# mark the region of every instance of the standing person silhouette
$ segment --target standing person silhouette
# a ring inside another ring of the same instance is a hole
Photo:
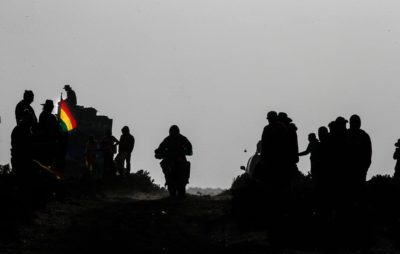
[[[304,156],[310,154],[310,157],[311,167],[310,171],[313,177],[315,176],[315,171],[317,170],[318,164],[318,156],[317,154],[320,143],[315,134],[316,133],[311,133],[308,135],[308,139],[309,143],[305,151],[299,153],[299,156]]]
[[[328,126],[331,128],[330,135],[330,156],[331,169],[333,180],[336,184],[337,193],[341,193],[342,197],[345,194],[344,186],[347,186],[348,179],[344,176],[348,174],[347,170],[348,166],[348,156],[347,133],[347,120],[343,117],[339,116],[333,123]]]
[[[392,158],[396,160],[396,163],[394,173],[394,178],[400,180],[400,139],[399,138],[395,145],[396,148]]]
[[[262,147],[261,152],[261,156],[263,163],[265,167],[265,174],[277,176],[283,172],[282,167],[289,163],[287,159],[287,151],[288,139],[286,129],[284,125],[278,120],[278,114],[274,111],[270,111],[267,115],[268,125],[264,129],[262,134],[261,143]],[[266,175],[263,177],[268,178]]]
[[[20,179],[27,179],[30,177],[29,173],[32,173],[31,166],[32,168],[32,142],[33,136],[30,127],[31,120],[31,115],[26,111],[24,116],[20,119],[18,124],[13,130],[11,136],[11,162],[12,168],[16,175]]]
[[[31,129],[37,125],[37,118],[33,109],[30,104],[34,101],[34,95],[32,91],[30,90],[25,90],[23,97],[23,101],[22,99],[16,106],[15,111],[16,120],[17,124],[24,118],[25,123],[23,124],[27,124]]]
[[[278,242],[284,240],[284,231],[282,226],[290,209],[291,196],[292,192],[293,174],[297,168],[298,152],[296,128],[287,117],[287,115],[281,113],[281,117],[274,111],[270,111],[267,115],[268,125],[264,127],[261,140],[262,144],[261,159],[262,167],[264,172],[261,177],[264,186],[262,192],[265,197],[262,202],[266,202],[269,205],[264,205],[263,207],[268,207],[268,211],[264,208],[265,218],[271,229],[273,238]]]
[[[287,142],[285,150],[286,150],[286,156],[289,163],[290,168],[291,172],[292,173],[297,170],[297,164],[299,161],[299,152],[298,143],[297,130],[297,126],[294,124],[292,119],[288,117],[287,113],[283,112],[278,113],[278,120],[285,128]]]
[[[60,142],[61,132],[59,123],[56,117],[52,112],[54,108],[54,104],[52,100],[46,100],[43,105],[42,103],[43,109],[39,117],[38,129],[39,135],[41,139],[42,144],[44,144],[43,151],[41,151],[44,164],[53,166],[55,165],[58,148],[58,142]]]
[[[350,176],[354,182],[354,185],[357,185],[361,189],[366,182],[367,172],[371,164],[372,150],[372,145],[370,137],[365,131],[361,129],[361,118],[357,115],[352,115],[350,118],[350,127],[348,131],[348,141],[349,149],[348,147],[349,155],[349,171]]]
[[[336,183],[332,181],[332,172],[329,170],[330,164],[329,158],[330,154],[330,136],[328,128],[324,126],[320,126],[318,130],[318,137],[319,141],[318,145],[314,149],[313,155],[312,170],[312,178],[314,186],[314,193],[316,198],[315,203],[318,215],[325,217],[330,213],[332,205],[332,196],[334,187],[331,185]]]
[[[116,146],[119,142],[112,134],[112,130],[107,130],[103,139],[100,144],[101,149],[103,154],[103,158],[104,162],[103,173],[106,176],[115,176],[115,169],[113,159],[116,152]]]
[[[74,108],[77,104],[77,99],[76,94],[74,90],[72,90],[71,86],[68,84],[67,83],[64,87],[64,91],[65,90],[67,94],[67,98],[65,100],[68,105],[72,108]]]
[[[164,139],[159,146],[155,151],[155,157],[162,160],[160,164],[166,179],[166,184],[171,197],[177,196],[183,198],[185,197],[186,193],[185,189],[190,177],[190,162],[186,160],[186,156],[191,156],[193,153],[192,149],[192,145],[188,139],[180,133],[179,127],[175,125],[170,127],[169,136]]]
[[[135,142],[134,136],[130,134],[130,130],[128,126],[124,126],[121,130],[122,134],[119,141],[119,146],[118,153],[115,159],[117,169],[118,169],[121,176],[127,176],[130,174],[131,168],[131,154],[134,148]],[[124,164],[126,164],[126,169],[125,171]]]

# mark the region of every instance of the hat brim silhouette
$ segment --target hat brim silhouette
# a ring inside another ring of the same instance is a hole
[[[50,100],[46,100],[46,102],[40,105],[45,106],[53,106],[54,108],[54,103]]]

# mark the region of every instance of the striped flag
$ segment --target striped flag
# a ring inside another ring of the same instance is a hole
[[[76,125],[76,121],[71,112],[66,102],[62,99],[61,98],[59,112],[59,117],[61,121],[61,126],[63,131],[67,132],[72,130],[76,128],[77,124]]]

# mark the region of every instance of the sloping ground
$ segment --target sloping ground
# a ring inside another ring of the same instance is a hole
[[[65,253],[112,252],[125,251],[133,253],[174,253],[178,252],[193,253],[201,253],[218,248],[219,243],[213,241],[210,231],[219,220],[223,219],[227,211],[229,200],[226,198],[218,200],[206,197],[190,197],[185,200],[170,200],[166,198],[153,200],[151,196],[139,193],[133,196],[143,198],[149,198],[149,200],[144,200],[121,198],[68,200],[62,203],[58,202],[50,203],[44,211],[39,212],[33,224],[22,228],[20,242],[0,245],[0,253]],[[158,192],[155,197],[161,197]]]
[[[202,197],[190,196],[184,200],[172,200],[164,198],[164,194],[159,192],[151,194],[136,193],[131,197],[139,199],[110,197],[102,199],[89,198],[69,199],[63,202],[51,202],[45,209],[38,213],[33,224],[24,226],[20,231],[21,239],[19,243],[1,244],[0,253],[155,253],[299,253],[315,253],[310,251],[288,250],[278,250],[270,247],[268,234],[264,231],[252,232],[243,232],[239,231],[235,222],[229,215],[231,199],[229,195],[214,197]],[[375,247],[367,253],[396,253],[389,243],[383,239],[377,244],[382,247]]]

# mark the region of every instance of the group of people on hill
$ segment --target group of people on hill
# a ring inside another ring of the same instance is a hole
[[[58,173],[60,176],[63,172],[65,163],[65,157],[67,146],[68,138],[67,134],[62,132],[60,126],[59,121],[53,113],[54,108],[54,104],[52,100],[47,100],[42,104],[43,108],[38,120],[31,104],[34,99],[34,93],[30,90],[26,90],[21,101],[17,105],[15,109],[15,114],[17,125],[13,130],[11,136],[11,159],[12,167],[17,175],[23,177],[28,176],[33,173],[31,169],[33,163]]]
[[[135,142],[134,136],[130,134],[130,130],[128,126],[124,126],[121,130],[122,134],[119,140],[113,136],[111,130],[107,130],[103,139],[99,142],[96,141],[94,136],[90,136],[86,144],[85,153],[85,164],[89,172],[94,175],[107,177],[119,175],[120,176],[129,176],[131,169],[131,155],[134,148]],[[102,168],[103,172],[99,174],[99,170],[96,165],[97,156],[100,152],[103,158],[103,166]],[[118,154],[117,151],[117,146],[118,148]]]
[[[328,127],[323,126],[318,129],[318,139],[315,133],[308,134],[309,143],[305,151],[299,153],[297,131],[297,127],[285,112],[278,113],[271,110],[267,115],[268,124],[264,128],[261,140],[257,145],[257,153],[250,159],[246,170],[250,177],[268,188],[272,188],[277,202],[287,204],[291,194],[291,190],[298,172],[297,165],[300,156],[310,155],[311,167],[311,175],[315,188],[316,197],[319,208],[324,209],[339,208],[344,205],[351,205],[361,200],[366,180],[367,172],[371,164],[372,148],[370,136],[361,128],[361,118],[357,115],[351,115],[349,128],[345,125],[349,122],[341,116],[329,123]]]
[[[249,162],[247,169],[251,177],[269,186],[273,186],[283,200],[289,197],[293,178],[298,172],[297,165],[300,156],[310,155],[311,167],[310,171],[320,203],[339,204],[345,200],[350,202],[358,199],[363,191],[368,170],[371,164],[372,148],[370,136],[361,127],[361,118],[357,115],[352,115],[348,121],[342,117],[338,117],[327,126],[323,126],[318,129],[318,136],[314,133],[310,133],[308,137],[309,143],[305,151],[299,152],[297,128],[292,119],[285,112],[270,111],[267,115],[268,124],[264,128],[261,139],[257,146],[257,153]],[[12,131],[11,140],[11,162],[16,174],[22,176],[29,175],[30,164],[35,163],[57,172],[62,175],[65,165],[65,159],[67,150],[68,134],[61,130],[59,120],[53,113],[54,105],[53,100],[46,100],[38,119],[31,105],[34,99],[33,91],[26,90],[22,99],[15,108],[15,114],[17,125]],[[93,135],[88,138],[85,153],[85,165],[91,171],[95,169],[97,155],[100,151],[103,157],[103,172],[105,176],[116,175],[129,175],[131,170],[131,156],[135,143],[135,139],[126,125],[121,129],[122,134],[119,140],[113,136],[111,130],[107,130],[103,139],[97,143]],[[160,164],[164,174],[171,196],[185,196],[185,187],[189,180],[190,172],[190,164],[185,157],[192,154],[192,146],[188,139],[180,133],[178,126],[172,125],[168,136],[155,151],[155,157],[162,160]],[[76,94],[69,85],[66,85],[67,99],[65,100],[72,110],[77,104]],[[394,159],[400,161],[400,149],[396,149]],[[400,141],[395,145],[400,148]],[[395,169],[400,168],[398,162]],[[398,176],[400,170],[395,170]],[[349,128],[345,125],[349,122]]]
[[[337,205],[341,203],[359,201],[363,192],[366,181],[367,173],[371,163],[372,151],[372,146],[370,137],[365,131],[361,129],[361,118],[357,115],[351,115],[348,129],[346,125],[348,121],[342,117],[338,117],[336,120],[329,123],[328,128],[324,127],[320,127],[318,131],[318,140],[313,133],[309,135],[309,145],[306,151],[300,155],[310,153],[311,167],[311,174],[315,183],[316,192],[320,194],[321,203],[325,200]]]
[[[43,105],[43,109],[38,119],[31,105],[34,100],[34,93],[30,90],[26,90],[21,101],[17,105],[15,109],[15,114],[17,125],[12,131],[11,140],[11,159],[12,167],[16,174],[25,178],[33,173],[32,166],[42,168],[61,178],[64,172],[68,141],[68,133],[62,130],[61,120],[53,112],[55,106],[53,100],[46,100]],[[111,130],[107,130],[104,137],[98,145],[93,136],[90,136],[86,146],[85,157],[85,164],[91,173],[95,167],[97,154],[100,152],[104,160],[103,171],[106,176],[115,175],[117,171],[122,175],[126,175],[130,173],[130,166],[131,154],[134,147],[135,139],[130,133],[129,127],[126,126],[122,128],[122,134],[119,141],[112,135]],[[65,85],[64,88],[67,94],[66,103],[72,113],[77,105],[76,94],[70,85]],[[118,153],[114,162],[114,156],[118,144]]]
[[[59,178],[63,178],[69,136],[67,132],[63,131],[58,116],[53,114],[54,104],[53,100],[46,100],[43,105],[43,109],[38,120],[31,104],[34,100],[34,95],[32,91],[26,90],[22,99],[17,105],[15,111],[17,126],[13,129],[11,137],[11,161],[13,170],[22,179],[29,179],[35,171],[31,168],[38,168],[45,170]],[[130,174],[131,168],[131,157],[135,144],[135,139],[127,125],[121,129],[122,134],[119,139],[115,138],[110,130],[106,130],[105,136],[98,142],[93,135],[88,138],[85,149],[84,158],[85,165],[89,174],[82,174],[98,177],[126,176]],[[190,163],[185,157],[192,155],[192,146],[189,140],[181,134],[178,126],[172,125],[169,131],[169,136],[165,138],[155,151],[155,157],[162,160],[160,164],[165,177],[166,184],[171,196],[185,197],[185,185],[189,182],[190,172]],[[68,84],[64,86],[68,96],[65,100],[72,114],[77,104],[76,94]],[[103,166],[97,167],[98,157],[102,157]]]
[[[193,154],[192,145],[188,139],[180,133],[180,128],[176,125],[172,125],[169,130],[169,134],[161,143],[155,151],[155,158],[161,160],[160,165],[165,177],[165,184],[171,197],[176,197],[183,198],[186,194],[185,188],[189,181],[190,173],[190,162],[185,158]],[[122,134],[119,140],[113,136],[111,130],[107,130],[104,138],[98,142],[91,135],[86,143],[85,164],[90,172],[96,172],[95,168],[97,153],[100,152],[103,158],[103,171],[101,174],[108,177],[117,175],[126,176],[130,174],[131,166],[130,162],[132,153],[135,143],[135,139],[130,133],[129,126],[124,126],[121,130]],[[117,152],[118,145],[118,154]]]
[[[53,113],[55,105],[53,101],[48,99],[42,105],[43,107],[38,119],[31,105],[34,100],[34,93],[30,90],[25,90],[22,100],[16,106],[15,111],[16,125],[13,129],[11,135],[11,163],[13,172],[15,173],[19,188],[18,189],[24,198],[30,200],[26,204],[31,203],[32,207],[46,201],[49,198],[61,198],[65,195],[61,182],[57,180],[63,179],[66,159],[68,140],[68,134],[62,130],[59,119]],[[67,91],[68,86],[64,87]]]

